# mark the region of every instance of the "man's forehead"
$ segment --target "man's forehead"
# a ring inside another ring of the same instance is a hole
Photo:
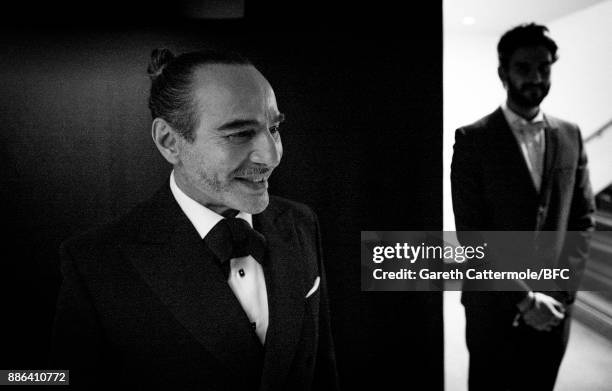
[[[272,89],[265,77],[252,65],[248,64],[207,64],[198,67],[194,72],[193,77],[193,81],[196,88],[214,88],[231,90],[235,92],[243,91],[252,92],[259,90]]]
[[[520,47],[513,52],[511,57],[511,61],[523,62],[524,61],[551,62],[552,62],[552,54],[546,47],[539,45],[534,46],[530,46]]]
[[[279,116],[274,93],[270,85],[257,69],[251,65],[213,64],[200,67],[194,74],[193,80],[196,100],[201,112],[216,117],[224,117],[216,119],[224,120],[228,117],[250,119],[257,119],[263,121]]]

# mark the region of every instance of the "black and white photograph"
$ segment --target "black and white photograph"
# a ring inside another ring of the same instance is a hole
[[[609,390],[612,386],[612,244],[612,154],[612,97],[610,0],[518,1],[439,0],[425,4],[186,0],[166,4],[112,1],[91,3],[14,3],[0,29],[0,68],[2,136],[1,204],[3,221],[2,330],[0,385],[45,385],[64,389],[279,390]],[[556,243],[543,251],[555,268],[571,270],[579,285],[543,290],[520,279],[508,292],[440,281],[436,289],[409,290],[397,280],[391,289],[364,289],[363,241],[372,231],[396,241],[407,236],[422,245],[436,231],[454,245],[470,245],[477,231],[524,231]]]

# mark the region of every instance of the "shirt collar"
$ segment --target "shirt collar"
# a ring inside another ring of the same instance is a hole
[[[190,197],[181,190],[176,183],[174,175],[174,171],[171,172],[170,179],[170,189],[175,199],[202,239],[206,236],[211,229],[221,220],[225,217],[202,205]],[[252,215],[241,211],[236,217],[241,218],[246,221],[252,226]]]
[[[527,120],[519,115],[513,111],[508,107],[507,102],[504,102],[501,106],[504,115],[508,123],[509,123],[513,130],[523,124],[533,123],[544,122],[544,112],[540,109],[535,117],[531,120]]]

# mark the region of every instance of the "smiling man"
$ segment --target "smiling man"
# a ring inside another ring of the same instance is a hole
[[[121,383],[139,387],[176,389],[281,390],[337,389],[337,380],[318,224],[315,214],[307,206],[268,195],[268,179],[280,162],[283,152],[279,127],[285,116],[279,111],[271,85],[253,65],[235,53],[216,51],[198,51],[175,56],[166,49],[154,50],[148,70],[152,81],[149,105],[153,118],[152,138],[162,156],[174,167],[168,182],[153,197],[116,222],[69,240],[62,245],[62,272],[64,279],[58,302],[54,333],[53,360],[54,366],[71,370],[71,383],[91,386]]]
[[[472,124],[457,129],[451,171],[453,205],[459,241],[469,241],[474,235],[464,231],[532,231],[533,245],[523,244],[535,258],[553,268],[565,268],[571,271],[573,280],[571,287],[560,283],[549,291],[534,289],[524,281],[516,281],[516,290],[507,292],[478,292],[469,281],[465,283],[462,298],[466,314],[466,340],[470,355],[469,372],[469,390],[552,390],[569,336],[570,319],[577,286],[584,269],[589,247],[589,233],[593,228],[594,202],[589,180],[586,155],[578,126],[544,113],[539,106],[550,90],[551,67],[557,59],[557,45],[549,36],[547,27],[531,23],[518,26],[502,35],[497,48],[499,60],[498,74],[506,92],[506,101],[492,113]],[[546,254],[538,249],[538,237],[550,239]],[[549,231],[540,236],[539,231]]]
[[[219,214],[234,210],[255,214],[260,213],[268,206],[268,178],[280,161],[283,151],[279,131],[283,116],[278,110],[274,93],[268,82],[253,66],[220,64],[212,64],[196,70],[193,75],[194,85],[200,86],[193,92],[200,108],[200,116],[193,140],[183,137],[173,138],[172,127],[167,121],[159,117],[153,122],[153,138],[163,156],[174,166],[177,185],[196,201]]]

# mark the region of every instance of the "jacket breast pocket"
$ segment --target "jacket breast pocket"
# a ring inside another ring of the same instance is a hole
[[[320,278],[321,277],[317,276],[312,283],[308,284],[309,288],[304,297],[306,309],[315,319],[317,319],[319,310],[321,290],[320,283]]]
[[[565,193],[573,189],[575,181],[576,169],[575,167],[570,167],[565,166],[561,167],[555,167],[552,172],[553,172],[553,176],[554,182],[553,190],[557,192]]]

